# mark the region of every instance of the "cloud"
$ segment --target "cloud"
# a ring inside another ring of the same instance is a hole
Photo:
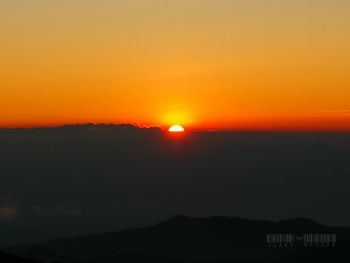
[[[16,218],[19,213],[18,209],[15,203],[12,199],[14,199],[10,196],[1,196],[0,199],[0,221],[3,220],[10,220]]]
[[[327,115],[340,116],[350,116],[350,109],[332,109],[330,110],[323,110],[322,113]]]
[[[28,206],[19,206],[17,202],[15,201],[16,197],[8,195],[4,196],[0,196],[0,221],[9,220],[14,219],[20,215],[22,217],[33,216],[47,217],[56,216],[60,216],[73,217],[81,215],[81,211],[78,209],[69,207],[61,206],[51,206],[53,207],[47,206],[36,205]]]
[[[13,206],[2,206],[4,207],[0,207],[0,220],[10,220],[16,218],[18,211],[17,207]]]

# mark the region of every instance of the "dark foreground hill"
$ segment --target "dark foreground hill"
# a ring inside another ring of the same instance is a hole
[[[35,246],[25,248],[19,253],[23,256],[45,261],[104,263],[121,262],[262,262],[291,262],[317,259],[320,262],[348,262],[350,258],[347,251],[350,247],[350,231],[346,228],[324,226],[309,219],[299,218],[277,222],[263,221],[226,217],[194,218],[179,216],[150,227],[132,229],[104,234],[58,239]],[[336,235],[335,247],[329,240],[318,241],[314,240],[311,247],[306,248],[303,240],[295,240],[293,245],[289,244],[286,248],[284,241],[272,243],[267,243],[267,234],[292,234],[296,237],[302,237],[306,234],[321,235],[325,234]]]
[[[39,261],[31,259],[29,259],[19,256],[10,254],[0,251],[0,262],[3,263],[40,263]]]

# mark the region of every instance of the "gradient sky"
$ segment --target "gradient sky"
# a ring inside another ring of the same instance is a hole
[[[62,0],[58,1],[36,0],[0,0],[0,127],[55,125],[66,123],[105,122],[129,122],[144,125],[168,125],[176,123],[199,129],[273,129],[350,130],[350,1],[346,0],[120,0]]]

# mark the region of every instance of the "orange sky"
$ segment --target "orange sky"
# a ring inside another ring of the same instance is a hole
[[[287,0],[283,1],[237,0],[72,0],[51,1],[1,0],[0,8],[0,127],[10,127],[56,125],[70,123],[101,122],[116,123],[121,122],[165,126],[177,123],[190,128],[204,129],[323,130],[350,130],[350,0]]]

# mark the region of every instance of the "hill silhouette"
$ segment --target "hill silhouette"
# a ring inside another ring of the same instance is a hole
[[[25,258],[17,255],[13,255],[2,251],[0,251],[0,262],[3,263],[42,263],[38,261],[37,260]]]
[[[24,249],[19,253],[23,256],[45,261],[76,262],[145,262],[262,262],[286,260],[313,259],[313,258],[338,260],[339,255],[346,256],[345,250],[349,248],[350,232],[349,228],[329,227],[305,218],[299,218],[275,222],[259,220],[252,220],[230,217],[219,217],[197,218],[182,216],[177,216],[170,219],[149,227],[137,228],[103,234],[57,239]],[[266,242],[267,233],[289,233],[298,234],[309,233],[336,234],[338,239],[336,247],[328,248],[305,248],[298,246],[283,248],[269,247]]]

